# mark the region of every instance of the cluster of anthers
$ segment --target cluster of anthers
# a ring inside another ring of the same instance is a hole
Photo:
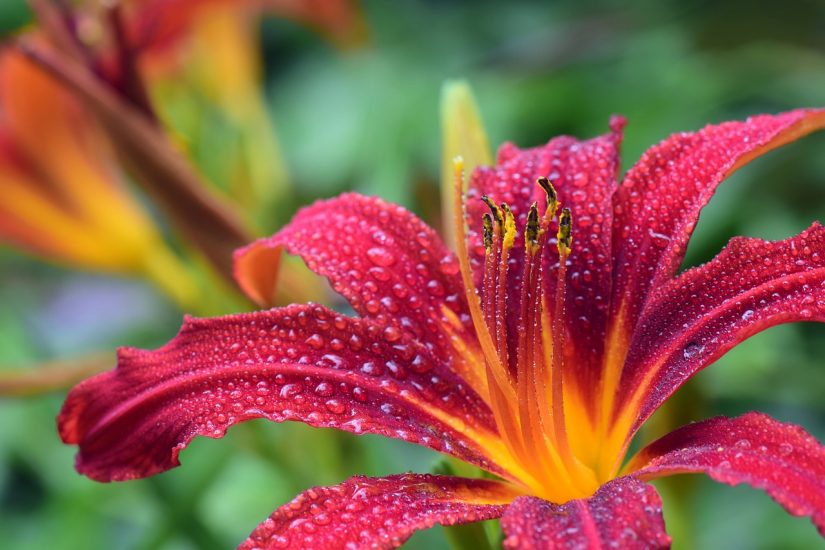
[[[518,228],[514,214],[506,202],[498,204],[488,196],[481,197],[491,211],[483,215],[484,268],[480,294],[467,290],[471,313],[484,356],[489,400],[499,432],[513,459],[523,470],[532,493],[557,502],[592,494],[599,485],[595,472],[578,460],[571,449],[565,417],[563,376],[564,366],[564,312],[567,262],[572,246],[572,214],[569,208],[560,208],[557,191],[546,177],[540,177],[536,183],[545,191],[546,203],[542,214],[536,201],[530,206],[523,232],[523,265],[512,261],[511,252],[516,245]],[[557,252],[555,295],[548,297],[544,255],[551,245]],[[517,334],[511,334],[513,327],[508,327],[508,288],[519,288]],[[459,237],[459,258],[467,258],[465,239]],[[464,265],[465,289],[472,289],[468,265]],[[462,170],[459,159],[456,163],[457,178]]]

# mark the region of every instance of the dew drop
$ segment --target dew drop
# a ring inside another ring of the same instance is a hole
[[[306,343],[310,346],[315,349],[321,349],[324,345],[324,338],[318,334],[314,334],[307,338]]]
[[[322,512],[318,514],[313,517],[313,521],[318,525],[327,525],[332,521],[328,514]]]
[[[345,405],[339,400],[335,399],[331,399],[326,401],[325,405],[327,409],[331,412],[335,414],[342,414],[346,409]]]
[[[364,362],[360,368],[361,372],[370,376],[379,376],[384,373],[384,369],[379,365],[373,362]]]
[[[362,403],[367,400],[367,392],[362,388],[357,386],[352,389],[352,395],[355,400]]]
[[[367,252],[367,256],[375,265],[383,267],[388,267],[392,265],[397,261],[394,255],[386,249],[382,247],[372,247]]]
[[[368,270],[369,274],[374,278],[379,281],[384,282],[388,281],[390,278],[390,273],[382,267],[373,267]]]
[[[453,256],[447,256],[441,260],[440,267],[441,271],[446,275],[451,276],[458,274],[460,270],[459,264]]]
[[[397,327],[393,326],[389,326],[384,329],[383,338],[388,342],[395,342],[399,340],[402,336],[401,331]]]
[[[432,363],[423,358],[421,355],[416,355],[412,361],[410,366],[413,371],[417,373],[422,374],[427,372],[433,368]]]
[[[295,383],[290,383],[292,384],[287,384],[281,388],[280,397],[284,399],[289,399],[293,398],[301,393],[302,389],[301,384]]]
[[[427,290],[431,295],[439,297],[444,296],[445,292],[444,288],[440,281],[433,279],[428,282],[426,286]]]
[[[327,397],[331,396],[334,392],[334,388],[330,383],[326,382],[321,382],[316,386],[315,391],[316,394],[323,397]]]

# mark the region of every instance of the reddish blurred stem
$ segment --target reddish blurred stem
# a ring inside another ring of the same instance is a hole
[[[94,61],[76,35],[69,11],[62,2],[53,3],[48,0],[28,0],[43,31],[61,52],[80,63],[93,67]]]
[[[151,105],[148,93],[137,68],[133,47],[128,43],[122,17],[122,10],[119,3],[115,3],[108,10],[107,15],[116,44],[120,73],[119,89],[125,97],[132,101],[150,120],[157,123],[157,117]]]
[[[20,52],[84,101],[105,129],[123,163],[153,200],[162,208],[175,226],[188,241],[202,251],[215,268],[231,282],[232,278],[232,251],[253,240],[250,233],[231,203],[210,192],[185,158],[174,148],[166,134],[136,106],[120,96],[77,61],[67,56],[59,56],[21,39],[16,45]]]

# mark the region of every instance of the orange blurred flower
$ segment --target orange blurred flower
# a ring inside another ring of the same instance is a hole
[[[0,52],[0,205],[0,239],[44,258],[83,268],[110,273],[146,276],[154,281],[180,304],[191,304],[191,294],[185,271],[154,226],[152,221],[124,186],[123,175],[112,160],[105,138],[93,119],[88,116],[71,94],[16,51],[9,49]]]

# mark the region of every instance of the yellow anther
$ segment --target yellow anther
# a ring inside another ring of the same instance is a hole
[[[492,217],[489,213],[485,213],[482,217],[483,225],[483,240],[485,248],[488,252],[492,249],[493,235],[493,226]]]
[[[506,248],[510,248],[513,246],[517,232],[516,229],[515,218],[510,208],[506,203],[501,203],[501,209],[504,213],[503,234],[503,246]]]
[[[570,253],[572,245],[572,215],[569,208],[563,208],[559,218],[559,226],[557,236],[557,244],[559,253],[562,257],[566,257]]]
[[[556,214],[559,204],[557,192],[550,181],[545,177],[541,177],[537,179],[537,184],[545,191],[547,200],[547,206],[545,216],[547,219],[552,218]]]

